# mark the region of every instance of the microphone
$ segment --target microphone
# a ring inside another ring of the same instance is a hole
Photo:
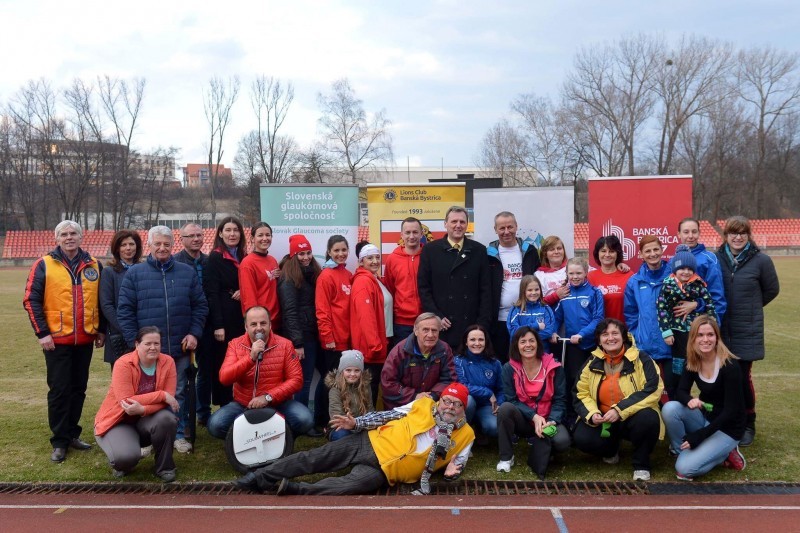
[[[265,336],[262,332],[257,332],[255,336],[256,341],[257,340],[265,340]],[[262,361],[264,352],[264,350],[260,350],[257,355],[257,360],[258,362]]]

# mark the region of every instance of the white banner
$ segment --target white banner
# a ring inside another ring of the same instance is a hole
[[[537,249],[541,239],[551,235],[559,236],[564,244],[568,258],[574,257],[574,191],[572,187],[542,187],[530,188],[475,189],[473,193],[474,217],[474,239],[486,245],[498,238],[494,230],[494,216],[502,211],[508,211],[514,214],[518,224],[517,236],[523,239],[530,237],[537,242]]]

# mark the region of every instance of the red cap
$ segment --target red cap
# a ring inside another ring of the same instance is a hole
[[[467,387],[460,383],[453,382],[445,387],[440,396],[449,396],[457,398],[462,403],[465,408],[468,401],[468,397],[469,393]]]
[[[311,246],[309,242],[305,236],[301,234],[294,234],[289,237],[289,253],[290,257],[294,257],[298,253],[302,251],[311,251]]]

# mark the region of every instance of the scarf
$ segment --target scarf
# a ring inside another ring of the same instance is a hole
[[[462,418],[454,424],[443,421],[436,409],[436,403],[431,410],[437,430],[437,435],[426,461],[425,467],[422,473],[420,481],[420,489],[412,492],[412,494],[421,495],[426,495],[430,493],[430,479],[434,471],[437,458],[445,459],[448,450],[454,446],[451,436],[454,429],[462,428],[466,421]]]

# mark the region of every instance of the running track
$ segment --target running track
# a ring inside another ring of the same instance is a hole
[[[173,494],[79,495],[0,495],[0,531],[115,531],[237,531],[348,531],[440,531],[498,531],[574,532],[585,531],[695,531],[710,532],[752,531],[769,532],[800,531],[800,495],[579,496],[428,496],[281,497],[240,494],[222,496]]]

